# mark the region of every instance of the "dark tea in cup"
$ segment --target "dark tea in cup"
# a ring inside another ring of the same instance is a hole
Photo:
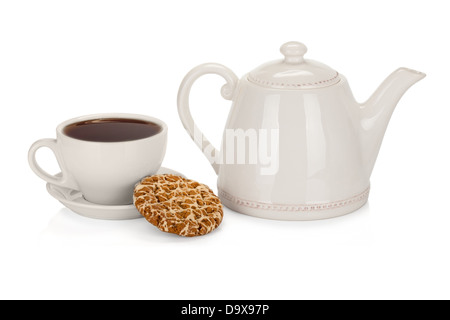
[[[64,128],[64,134],[72,138],[86,141],[103,142],[119,142],[143,139],[150,137],[161,132],[162,128],[161,126],[155,123],[143,120],[122,118],[106,118],[102,119],[96,119],[77,122],[69,125]]]

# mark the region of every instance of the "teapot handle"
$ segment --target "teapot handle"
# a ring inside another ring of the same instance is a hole
[[[195,123],[190,112],[189,103],[189,99],[190,91],[194,82],[200,77],[207,74],[216,74],[221,76],[228,82],[221,88],[221,94],[224,99],[228,100],[232,100],[237,86],[238,80],[237,76],[229,69],[223,65],[212,63],[208,63],[199,66],[191,70],[184,78],[180,86],[178,94],[178,110],[179,116],[185,128],[193,140],[202,151],[209,161],[217,175],[219,172],[219,163],[214,159],[219,155],[219,151],[213,146],[200,130]]]

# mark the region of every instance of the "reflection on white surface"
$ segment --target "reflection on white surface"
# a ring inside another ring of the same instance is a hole
[[[267,95],[264,104],[262,122],[260,130],[259,143],[259,158],[262,165],[261,172],[262,175],[273,175],[277,173],[279,168],[280,155],[279,154],[280,143],[279,138],[279,120],[280,94],[274,94],[272,95]],[[270,149],[269,146],[269,138],[270,136]]]
[[[199,250],[198,243],[215,249],[227,247],[240,248],[247,246],[260,250],[266,247],[280,246],[287,241],[293,241],[293,243],[306,243],[314,239],[314,246],[329,246],[330,236],[334,239],[332,244],[361,245],[371,244],[372,240],[372,234],[370,228],[370,208],[368,204],[351,214],[338,218],[313,221],[282,221],[257,218],[235,212],[225,207],[224,212],[224,219],[219,228],[207,235],[199,237],[182,237],[172,234],[162,232],[148,222],[144,218],[131,220],[99,220],[83,217],[66,208],[60,209],[40,233],[38,240],[40,248],[62,247],[66,245],[88,248],[95,247],[111,247],[124,246],[129,247],[142,246],[163,249],[165,245],[182,250],[184,245],[193,246],[192,249]],[[252,234],[252,241],[248,241],[249,237],[249,230],[255,229],[259,230],[256,234]],[[267,237],[267,234],[275,235],[275,238]],[[258,243],[257,249],[253,246]]]
[[[304,94],[304,104],[306,123],[306,132],[307,154],[307,162],[308,178],[312,177],[326,167],[326,143],[322,121],[321,108],[316,94]]]
[[[304,102],[306,134],[306,138],[307,150],[306,148],[307,161],[306,170],[307,178],[306,199],[315,199],[315,195],[320,194],[326,194],[330,187],[326,179],[322,179],[320,172],[326,168],[327,154],[326,156],[327,148],[322,120],[321,107],[316,94],[304,94]],[[315,200],[311,202],[317,202]]]
[[[288,70],[276,73],[272,76],[275,78],[283,78],[287,76],[291,77],[298,76],[303,76],[307,77],[310,76],[314,76],[314,73],[310,71],[306,70],[297,70],[293,69],[295,70]]]
[[[304,101],[306,122],[306,139],[308,163],[308,178],[312,177],[326,166],[326,147],[325,136],[322,124],[322,115],[320,111],[320,105],[316,94],[305,94],[303,97]]]
[[[40,241],[52,245],[58,245],[62,243],[82,245],[130,245],[168,243],[179,241],[179,236],[162,232],[148,222],[144,218],[140,219],[124,220],[102,220],[87,218],[79,215],[66,208],[62,208],[50,221],[47,227],[41,232]]]

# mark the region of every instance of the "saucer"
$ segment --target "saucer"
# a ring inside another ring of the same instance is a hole
[[[112,220],[124,220],[142,218],[142,216],[133,204],[125,205],[104,205],[92,203],[86,200],[83,196],[80,191],[58,186],[48,183],[47,184],[47,190],[51,196],[59,201],[70,210],[82,216],[95,219]],[[181,173],[167,168],[161,167],[156,174],[172,174],[184,177]]]

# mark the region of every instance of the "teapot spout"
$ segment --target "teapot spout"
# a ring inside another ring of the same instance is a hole
[[[362,157],[368,178],[371,174],[388,124],[392,114],[397,104],[403,95],[411,86],[425,77],[424,73],[405,68],[399,68],[386,78],[383,82],[369,99],[368,101],[360,105],[360,134],[363,152]]]

